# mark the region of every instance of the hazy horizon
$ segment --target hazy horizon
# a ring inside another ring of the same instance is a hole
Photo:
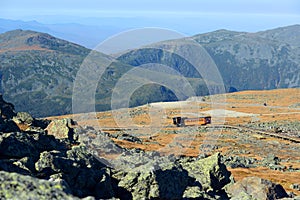
[[[43,24],[61,24],[70,23],[101,27],[111,27],[122,30],[126,30],[134,28],[155,27],[171,29],[189,35],[223,29],[252,32],[260,31],[288,25],[300,24],[300,2],[296,0],[289,0],[282,2],[267,0],[261,1],[257,0],[251,1],[246,1],[230,0],[225,2],[220,0],[204,1],[190,0],[186,1],[174,0],[167,0],[163,1],[153,0],[138,1],[134,0],[121,1],[117,0],[107,1],[101,1],[93,0],[81,1],[77,0],[73,1],[68,0],[62,1],[55,0],[42,2],[35,0],[24,1],[16,0],[4,0],[0,2],[0,18],[6,19],[28,21],[36,21]]]

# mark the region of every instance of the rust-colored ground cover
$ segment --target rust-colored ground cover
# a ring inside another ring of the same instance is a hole
[[[281,160],[290,160],[281,164],[288,167],[300,168],[300,144],[280,139],[245,131],[236,129],[220,129],[208,128],[211,126],[193,127],[177,127],[172,124],[172,117],[179,116],[197,116],[204,112],[211,110],[219,110],[222,115],[222,110],[233,111],[230,116],[220,116],[216,115],[215,122],[213,117],[213,123],[237,126],[245,126],[262,123],[271,122],[288,125],[291,123],[295,124],[300,123],[300,89],[295,88],[291,89],[284,89],[264,91],[246,91],[227,94],[224,96],[219,95],[224,102],[213,105],[209,97],[205,97],[205,101],[192,101],[185,103],[176,105],[176,103],[156,103],[129,109],[122,109],[118,111],[114,111],[100,112],[95,115],[91,114],[79,115],[72,115],[48,118],[50,119],[70,117],[75,119],[79,125],[97,127],[111,134],[117,134],[121,130],[112,130],[112,128],[126,128],[123,132],[136,136],[143,140],[142,144],[135,143],[123,140],[113,139],[118,144],[127,148],[140,148],[147,151],[154,150],[161,152],[161,154],[174,154],[190,156],[197,156],[204,151],[203,144],[210,144],[216,148],[209,149],[209,154],[216,152],[221,152],[221,154],[242,156],[255,158],[260,160],[272,153],[279,157]],[[295,183],[300,184],[300,172],[278,171],[263,167],[257,167],[255,168],[229,168],[236,180],[249,176],[256,176],[264,178],[283,185],[285,189],[300,195],[299,191],[290,189],[290,184]],[[296,132],[300,133],[299,128]],[[248,115],[243,116],[243,113]]]

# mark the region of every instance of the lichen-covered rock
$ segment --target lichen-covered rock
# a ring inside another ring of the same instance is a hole
[[[73,140],[77,138],[73,138],[74,134],[72,126],[74,125],[74,124],[73,120],[69,119],[56,119],[58,120],[54,120],[47,126],[46,130],[47,130],[49,135],[53,135],[56,137],[54,138],[62,139],[66,139]]]
[[[21,131],[23,131],[41,133],[45,134],[45,129],[49,123],[49,121],[48,120],[44,120],[42,119],[38,120],[32,117],[29,113],[25,112],[18,112],[12,119],[13,123],[14,121],[15,123]]]
[[[198,186],[189,186],[189,188],[188,186],[184,192],[183,197],[185,199],[203,199],[205,194],[204,195],[204,191]]]
[[[13,117],[13,121],[17,124],[22,124],[30,126],[34,121],[34,119],[29,113],[25,112],[18,112],[16,116]]]
[[[240,156],[224,156],[222,159],[223,163],[231,168],[239,168],[237,167],[246,168],[254,167],[256,166],[258,162],[257,159],[253,158],[244,157]]]
[[[35,168],[34,164],[35,160],[33,157],[24,157],[12,163],[14,164],[14,165],[19,167],[20,168],[25,170],[32,174],[34,171],[35,173]]]
[[[40,154],[40,158],[35,164],[36,171],[40,174],[43,174],[43,178],[53,179],[54,175],[61,174],[60,180],[61,179],[66,182],[73,194],[80,197],[84,197],[92,195],[98,198],[111,198],[114,194],[112,184],[110,178],[110,174],[108,168],[87,152],[85,148],[78,146],[74,146],[72,149],[66,152],[54,151],[45,151]]]
[[[36,171],[41,173],[45,174],[45,177],[50,177],[51,174],[62,172],[64,169],[61,167],[68,165],[67,163],[66,165],[67,160],[65,160],[61,157],[62,155],[62,153],[58,151],[49,151],[51,152],[45,151],[40,154],[40,156],[39,160],[35,163],[35,167]]]
[[[91,153],[89,153],[86,147],[82,145],[77,145],[79,146],[74,146],[69,150],[66,153],[66,157],[69,159],[74,161],[84,167],[96,169],[101,169],[105,167],[106,167],[103,163],[99,162],[99,160],[94,157]]]
[[[291,189],[300,191],[300,184],[294,183],[295,184],[291,184],[290,187]]]
[[[14,105],[3,100],[3,97],[1,93],[0,95],[0,118],[3,119],[12,119],[16,114],[14,110]]]
[[[125,149],[115,144],[107,133],[96,130],[90,127],[84,128],[78,127],[74,128],[74,122],[70,119],[54,120],[48,126],[48,121],[35,119],[27,113],[14,113],[13,106],[5,102],[0,98],[0,155],[0,169],[7,172],[0,172],[0,199],[74,199],[78,198],[93,199],[108,199],[112,198],[131,199],[201,199],[212,200],[217,199],[224,200],[229,198],[225,191],[230,193],[232,200],[273,199],[287,196],[282,187],[261,179],[249,179],[239,183],[227,185],[231,181],[230,173],[221,161],[222,157],[219,153],[209,157],[201,158],[163,156],[158,152],[146,152],[140,149]],[[238,157],[231,157],[223,160],[237,167],[248,167],[256,164],[257,160],[251,160]],[[115,138],[139,143],[143,141],[128,134],[121,133]],[[277,157],[272,156],[263,160],[263,165],[275,166],[280,164]],[[114,154],[110,159],[101,157],[103,155]],[[49,179],[47,181],[36,178]],[[8,172],[17,172],[17,174]]]
[[[83,127],[78,127],[74,129],[74,132],[77,137],[78,135],[78,142],[81,144],[85,145],[92,153],[101,157],[101,153],[106,155],[111,154],[120,154],[124,152],[124,148],[121,147],[113,142],[109,136],[104,132],[99,131],[95,130],[93,127],[89,127],[81,128]]]
[[[252,195],[245,192],[246,191],[241,191],[241,192],[237,194],[238,195],[232,197],[231,200],[258,200],[252,196],[250,196]]]
[[[25,133],[19,132],[13,132],[11,133],[5,133],[0,135],[0,156],[4,157],[21,158],[29,156],[34,156],[38,155],[38,153],[34,145],[35,141],[31,136]]]
[[[34,145],[38,150],[39,152],[56,150],[61,151],[66,151],[68,148],[68,144],[67,144],[60,140],[58,140],[52,135],[47,135],[42,132],[43,133],[31,133],[30,136],[35,139]]]
[[[70,194],[67,188],[63,185],[58,183],[44,180],[37,179],[30,176],[26,176],[15,173],[11,173],[0,171],[0,199],[20,199],[25,200],[29,199],[34,200],[42,200],[55,199],[59,200],[62,199],[71,199],[69,200],[80,199]]]
[[[0,171],[13,172],[14,172],[25,175],[31,175],[31,173],[28,168],[24,167],[21,163],[15,163],[19,161],[16,159],[1,159],[0,162]]]
[[[169,163],[156,170],[150,170],[154,166],[147,165],[140,167],[140,170],[134,171],[127,173],[125,177],[121,179],[118,186],[125,189],[131,193],[133,199],[150,199],[154,198],[165,199],[181,199],[185,189],[189,183],[190,179],[187,172],[180,166]]]
[[[296,197],[287,198],[283,198],[280,200],[300,200],[300,196],[294,196]]]
[[[111,135],[108,136],[115,138],[119,140],[123,140],[127,141],[141,144],[142,142],[142,140],[137,137],[134,136],[127,133],[125,133],[122,131],[119,132],[115,134]]]
[[[271,181],[266,180],[256,177],[247,177],[242,180],[236,183],[235,183],[228,187],[227,191],[233,199],[250,199],[273,200],[283,198],[288,196],[286,192],[281,185],[272,183]]]
[[[222,163],[221,162],[221,155],[218,153],[209,157],[191,162],[187,162],[181,163],[184,169],[188,171],[190,177],[196,178],[195,179],[197,183],[198,181],[203,188],[203,190],[207,192],[212,191],[218,191],[222,189],[226,184],[230,183],[230,177],[231,173],[227,170],[226,166]]]
[[[0,119],[0,132],[7,133],[12,132],[16,132],[20,130],[18,126],[11,120],[6,120]]]

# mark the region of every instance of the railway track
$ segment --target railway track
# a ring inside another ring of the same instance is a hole
[[[230,125],[210,125],[206,127],[215,128],[223,128],[236,129],[242,131],[246,131],[255,133],[261,135],[272,137],[280,139],[289,141],[295,143],[300,143],[300,138],[292,137],[285,135],[284,135],[270,131],[257,129],[252,128],[244,126],[238,125],[240,126]]]
[[[233,129],[255,133],[257,134],[271,137],[288,141],[295,143],[300,143],[300,138],[292,137],[285,135],[277,133],[271,131],[256,129],[244,126],[238,125],[240,126],[230,125],[206,125],[207,128],[224,128]],[[100,129],[103,131],[126,131],[143,130],[143,129],[147,130],[147,128],[141,127],[104,127]],[[184,129],[186,127],[173,127],[176,128],[182,128]],[[166,126],[163,128],[170,128],[170,126]]]
[[[223,124],[224,128],[240,129],[246,131],[253,132],[257,134],[263,135],[280,139],[285,140],[296,143],[300,143],[300,138],[292,137],[278,133],[270,131],[257,129],[247,127],[243,126],[224,125]]]

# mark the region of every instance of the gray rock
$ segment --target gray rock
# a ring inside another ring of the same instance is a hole
[[[30,132],[42,133],[45,134],[45,129],[49,123],[48,120],[38,120],[32,117],[29,113],[25,112],[18,112],[16,116],[14,116],[12,120],[16,123],[20,130]]]
[[[227,170],[225,165],[221,162],[221,155],[218,153],[209,157],[202,159],[197,160],[192,162],[182,163],[183,168],[188,171],[189,175],[189,176],[194,177],[197,183],[198,181],[203,188],[203,190],[207,192],[212,191],[218,191],[222,189],[226,184],[230,183],[230,177],[231,173]]]
[[[46,131],[40,127],[29,126],[29,127],[24,130],[27,132],[35,133],[46,134]]]
[[[11,173],[0,171],[0,199],[19,199],[42,200],[55,199],[59,200],[62,199],[66,199],[74,200],[79,199],[70,194],[70,193],[65,186],[58,183],[37,179],[30,176],[26,176],[15,173]]]
[[[188,186],[184,192],[183,197],[185,199],[203,199],[205,195],[204,191],[198,186],[189,186],[189,188]]]
[[[20,131],[19,127],[11,120],[4,120],[4,121],[0,119],[0,132],[7,133],[12,132],[16,132]]]
[[[29,126],[32,125],[33,121],[34,123],[34,119],[29,113],[25,112],[18,112],[16,116],[13,117],[13,121],[17,124],[24,124]]]
[[[19,161],[16,159],[1,159],[0,162],[0,170],[3,171],[1,170],[8,172],[14,172],[25,175],[30,175],[32,174],[27,167],[24,167],[24,165],[20,163],[16,163]]]
[[[115,144],[108,135],[104,132],[98,131],[96,130],[92,127],[87,127],[83,128],[81,127],[77,127],[74,131],[78,136],[79,137],[78,142],[81,144],[85,145],[93,155],[100,157],[103,157],[100,155],[105,154],[107,155],[112,154],[121,154],[124,150],[125,149]]]
[[[24,157],[20,159],[19,160],[14,162],[13,164],[21,168],[22,169],[26,170],[31,174],[35,172],[35,168],[34,164],[35,160],[33,157]]]
[[[283,198],[288,196],[286,192],[281,185],[272,183],[271,181],[266,180],[256,177],[247,177],[242,180],[229,186],[227,191],[233,199],[256,199],[269,200],[273,200]]]
[[[294,196],[296,197],[287,198],[283,198],[280,200],[300,200],[300,196]]]
[[[125,140],[127,141],[141,144],[142,142],[142,140],[137,137],[134,136],[126,133],[121,132],[119,133],[118,133],[115,135],[110,136],[113,137],[119,140]]]
[[[40,154],[40,158],[35,164],[36,171],[43,175],[43,178],[53,179],[57,179],[57,177],[52,175],[59,174],[63,174],[59,178],[66,182],[73,194],[80,197],[93,196],[100,198],[111,198],[114,194],[109,172],[105,165],[101,164],[99,161],[86,151],[84,147],[79,147],[75,146],[70,150],[65,153],[57,151],[46,151]]]
[[[33,157],[38,155],[38,153],[34,145],[35,141],[32,137],[25,133],[19,132],[15,132],[11,133],[5,133],[0,135],[0,156],[16,158],[21,158],[30,156],[34,156]]]
[[[81,145],[77,146],[74,146],[69,150],[66,152],[66,157],[71,160],[79,164],[80,164],[81,167],[84,167],[96,169],[101,169],[105,167],[107,167],[103,164],[90,153],[88,151],[86,147]]]
[[[252,195],[245,192],[246,191],[241,191],[241,192],[237,194],[238,195],[232,197],[231,200],[257,200],[257,199],[251,196]]]
[[[74,123],[73,120],[69,119],[60,119],[50,122],[46,129],[49,135],[53,135],[56,137],[54,138],[63,139],[68,139],[72,141],[78,139],[73,137],[74,136],[73,127]]]
[[[291,185],[290,186],[291,189],[300,191],[300,184],[297,184],[295,183]]]
[[[31,133],[30,135],[35,141],[34,140],[34,145],[38,150],[39,152],[56,150],[61,151],[66,151],[68,148],[68,144],[67,144],[60,140],[58,140],[52,135],[47,135],[43,132],[39,133]]]
[[[40,154],[40,156],[39,160],[35,163],[35,167],[36,171],[44,174],[46,178],[47,177],[50,177],[51,174],[54,174],[59,173],[65,170],[63,167],[67,166],[72,164],[68,163],[67,165],[68,160],[65,159],[61,157],[62,155],[62,153],[58,151],[49,151],[51,152],[45,151]]]
[[[247,157],[235,156],[224,156],[222,159],[222,163],[223,161],[225,165],[230,167],[233,168],[239,168],[237,167],[246,168],[255,167],[258,163],[258,161],[256,159]]]
[[[6,133],[10,132],[19,131],[19,129],[18,127],[12,119],[16,114],[14,110],[14,106],[10,103],[7,102],[3,100],[1,93],[0,95],[0,132],[4,132]]]
[[[0,96],[0,119],[12,119],[16,114],[14,110],[14,105],[3,100],[3,97],[1,93]]]
[[[270,154],[262,160],[262,164],[267,166],[271,164],[274,165],[279,165],[281,160],[276,156],[272,154]]]
[[[153,166],[146,165],[141,167],[144,168],[137,171],[128,172],[125,177],[121,179],[118,186],[125,189],[131,193],[133,199],[150,199],[154,198],[165,199],[181,199],[183,195],[185,189],[188,185],[190,179],[187,172],[180,166],[176,165],[169,163],[157,170],[150,170]]]

